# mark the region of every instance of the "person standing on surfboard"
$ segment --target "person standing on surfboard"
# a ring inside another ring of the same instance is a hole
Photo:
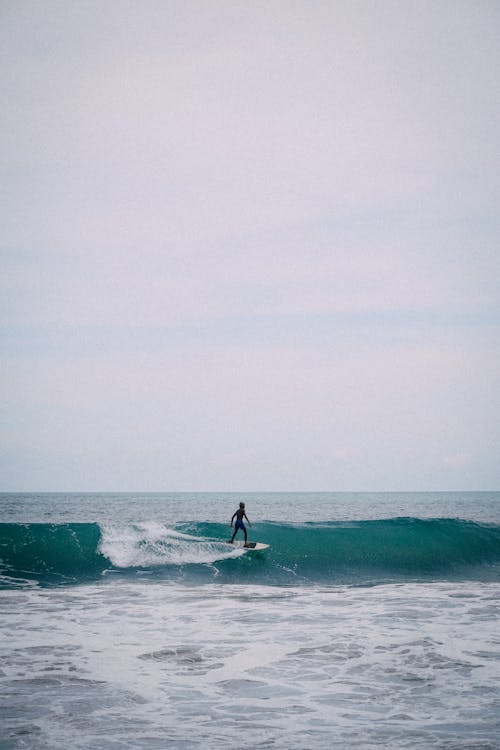
[[[232,544],[239,529],[243,530],[244,536],[244,543],[247,547],[247,530],[245,524],[243,523],[243,519],[245,519],[250,527],[251,523],[246,515],[245,509],[245,505],[243,502],[239,502],[239,507],[232,516],[230,526],[233,527],[233,522],[236,517],[235,529],[230,542]]]

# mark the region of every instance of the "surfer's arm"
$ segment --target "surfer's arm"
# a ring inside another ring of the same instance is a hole
[[[246,514],[245,512],[244,517],[246,520],[249,526],[251,526],[251,524]]]
[[[238,514],[235,512],[232,517],[231,519],[230,526],[231,528],[233,525],[233,523],[235,516]]]

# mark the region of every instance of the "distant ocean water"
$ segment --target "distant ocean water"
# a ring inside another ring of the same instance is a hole
[[[228,748],[243,742],[262,748],[429,748],[500,749],[500,639],[498,628],[500,584],[500,493],[458,493],[0,494],[0,748],[131,750],[137,748]],[[227,545],[229,518],[242,500],[252,523],[250,538],[270,544],[264,553],[245,553]]]

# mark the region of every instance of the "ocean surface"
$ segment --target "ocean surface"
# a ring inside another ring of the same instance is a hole
[[[500,492],[454,493],[39,494],[0,494],[0,750],[136,750],[225,749],[240,745],[291,750],[402,748],[457,750],[500,750]],[[229,546],[229,519],[242,500],[250,520],[249,539],[271,545],[265,552],[246,552]]]

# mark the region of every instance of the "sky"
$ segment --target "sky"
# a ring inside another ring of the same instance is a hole
[[[0,491],[399,491],[500,489],[500,136],[499,61],[500,5],[492,0],[418,0],[251,0],[0,0],[0,335],[1,357]]]

